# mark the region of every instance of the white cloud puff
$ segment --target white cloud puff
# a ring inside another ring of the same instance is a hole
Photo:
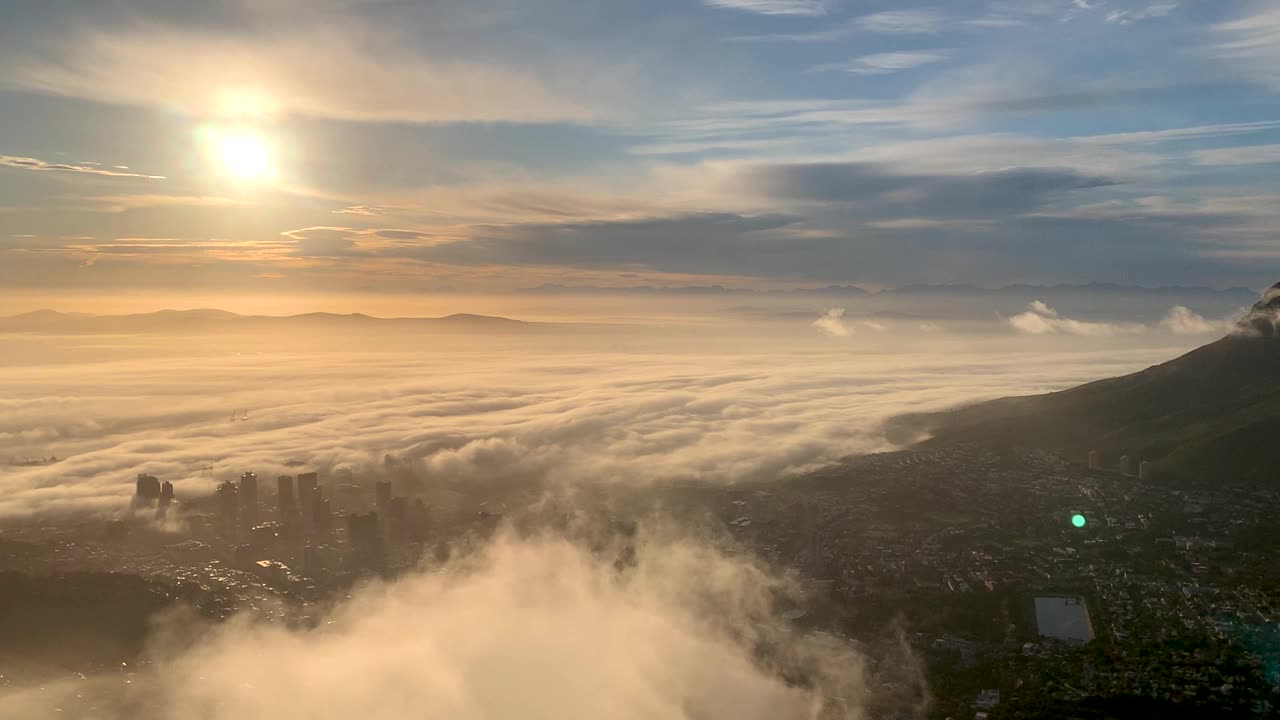
[[[818,329],[827,335],[833,337],[848,337],[851,333],[849,327],[844,323],[843,318],[846,312],[845,308],[833,307],[824,312],[822,316],[817,320],[813,321],[812,326]]]

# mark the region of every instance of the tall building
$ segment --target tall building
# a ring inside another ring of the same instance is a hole
[[[328,499],[322,497],[318,490],[313,494],[312,513],[312,520],[314,529],[318,532],[327,532],[331,529],[332,523],[332,512],[330,502]]]
[[[1140,480],[1147,481],[1151,480],[1152,472],[1152,463],[1143,459],[1139,464],[1138,476]]]
[[[252,472],[246,472],[241,475],[238,491],[240,504],[240,518],[241,524],[247,527],[252,527],[258,525],[258,487],[256,474]]]
[[[166,481],[161,484],[156,513],[156,518],[163,520],[167,515],[168,510],[174,499],[174,490],[171,482]]]
[[[315,504],[318,497],[318,472],[300,473],[296,479],[296,492],[298,505],[304,528],[309,529],[314,527],[315,509]]]
[[[137,474],[136,491],[133,502],[135,507],[148,506],[153,506],[159,498],[161,493],[161,484],[158,478],[154,476],[145,474]]]
[[[1100,453],[1096,450],[1091,450],[1088,454],[1088,467],[1092,470],[1097,470],[1101,469],[1101,464]]]
[[[294,489],[294,477],[289,475],[282,475],[277,477],[277,502],[280,521],[288,524],[296,514],[297,510]]]
[[[425,541],[429,534],[429,511],[422,498],[415,498],[407,511],[408,537],[414,541]]]
[[[313,576],[320,571],[324,569],[324,563],[319,548],[309,544],[303,548],[303,572]]]
[[[409,505],[408,498],[401,496],[390,498],[386,511],[387,515],[384,521],[388,537],[396,543],[402,542],[407,534],[408,510]]]
[[[392,485],[390,481],[377,481],[375,484],[375,500],[377,509],[379,513],[386,513],[392,501]]]
[[[234,537],[239,526],[238,519],[239,502],[237,486],[229,480],[220,484],[216,490],[217,503],[219,510],[219,520],[223,534],[228,537]]]
[[[375,570],[385,568],[386,558],[377,513],[371,512],[362,514],[353,512],[347,518],[348,539],[350,543],[352,567],[360,569]]]
[[[1132,459],[1127,455],[1123,455],[1120,459],[1120,473],[1126,476],[1132,476],[1133,474]]]

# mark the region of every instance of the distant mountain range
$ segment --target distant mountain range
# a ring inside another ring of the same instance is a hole
[[[1280,287],[1277,283],[1238,322],[1234,333],[1170,361],[1127,376],[1098,381],[1060,392],[995,400],[945,412],[897,417],[889,423],[890,436],[900,441],[927,436],[916,444],[928,447],[965,443],[1056,449],[1083,462],[1090,450],[1099,450],[1105,465],[1115,468],[1121,455],[1153,462],[1155,480],[1213,484],[1257,484],[1280,480],[1280,331]]]
[[[251,331],[315,328],[333,328],[395,330],[431,329],[464,332],[524,330],[546,325],[501,317],[469,314],[456,314],[435,318],[380,318],[362,314],[311,313],[288,316],[243,315],[217,309],[194,309],[190,310],[165,310],[144,314],[100,315],[42,310],[0,318],[0,332],[53,333],[113,333]]]
[[[915,284],[873,291],[854,285],[830,285],[822,287],[787,289],[766,289],[732,288],[719,285],[693,286],[632,286],[615,288],[594,286],[573,286],[549,284],[518,290],[521,294],[625,294],[654,295],[658,294],[703,295],[840,296],[955,296],[978,297],[1020,297],[1059,293],[1086,293],[1096,295],[1142,296],[1183,298],[1208,297],[1232,299],[1244,305],[1257,297],[1257,291],[1242,287],[1234,287],[1221,290],[1207,287],[1189,286],[1144,287],[1106,283],[1041,285],[1013,284],[995,288],[985,288],[969,284]]]

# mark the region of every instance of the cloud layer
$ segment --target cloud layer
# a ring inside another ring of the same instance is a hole
[[[447,717],[462,720],[509,717],[551,720],[570,717],[644,720],[674,717],[799,720],[816,717],[859,718],[873,696],[863,672],[863,656],[845,641],[791,631],[775,615],[776,598],[796,595],[790,583],[744,556],[728,556],[704,543],[640,536],[634,565],[618,570],[609,557],[593,556],[566,540],[503,538],[476,557],[457,563],[446,573],[422,572],[382,587],[366,587],[306,631],[240,619],[214,628],[191,645],[156,639],[153,670],[133,677],[127,686],[114,678],[88,678],[0,696],[0,714],[37,720],[58,717],[60,706],[130,707],[129,711],[105,717],[147,720],[176,717],[347,720],[354,717]],[[917,671],[910,662],[889,662],[876,668],[879,682],[923,688]],[[788,685],[781,674],[807,679],[807,686]]]
[[[780,477],[820,466],[849,453],[887,449],[878,424],[889,415],[980,398],[1059,387],[1140,367],[1171,352],[1159,347],[1047,358],[1064,350],[1011,337],[993,339],[979,356],[966,349],[972,340],[935,334],[877,332],[874,343],[834,343],[814,336],[810,314],[790,331],[769,325],[733,333],[670,330],[657,337],[637,330],[574,332],[563,337],[513,338],[325,336],[318,332],[268,337],[140,338],[79,336],[66,339],[10,336],[11,358],[41,363],[7,368],[0,383],[0,458],[63,457],[56,465],[6,469],[0,481],[0,517],[85,509],[111,514],[125,506],[135,473],[148,472],[175,482],[179,498],[207,493],[215,482],[251,469],[264,476],[287,471],[285,462],[296,459],[319,469],[376,466],[386,452],[405,456],[434,484],[642,483],[689,479],[722,482]],[[249,422],[228,422],[230,408],[248,408]],[[212,459],[216,476],[203,479],[197,470]]]

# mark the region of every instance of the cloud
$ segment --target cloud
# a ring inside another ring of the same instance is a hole
[[[1177,335],[1199,335],[1217,332],[1225,332],[1231,323],[1226,322],[1214,323],[1207,320],[1184,306],[1174,306],[1160,323],[1161,327]]]
[[[4,64],[9,85],[23,89],[118,103],[175,108],[205,117],[276,116],[291,114],[362,121],[448,122],[477,121],[542,122],[584,120],[593,115],[577,100],[561,94],[526,68],[505,67],[482,61],[434,58],[404,47],[390,30],[375,28],[301,28],[264,31],[263,35],[225,33],[154,24],[127,30],[100,29],[79,31],[62,37],[44,54],[8,54]]]
[[[356,246],[352,238],[353,232],[348,228],[319,226],[287,231],[282,235],[294,241],[294,254],[312,257],[337,256],[350,254]]]
[[[152,179],[165,179],[164,176],[142,174],[124,171],[119,169],[103,167],[95,163],[54,163],[29,157],[7,156],[0,156],[0,166],[27,170],[80,173],[84,174],[113,177]]]
[[[876,75],[893,73],[947,60],[948,55],[941,51],[898,51],[865,55],[844,63],[836,63],[814,66],[813,71],[839,71],[862,75]]]
[[[715,331],[696,323],[683,330],[656,331],[636,324],[495,337],[416,332],[367,335],[313,329],[247,337],[185,333],[179,343],[169,336],[102,336],[89,363],[82,356],[87,337],[9,336],[0,386],[0,459],[56,455],[64,460],[45,467],[7,468],[0,478],[0,518],[84,510],[113,515],[127,506],[135,474],[146,471],[175,483],[180,501],[209,492],[217,481],[253,468],[260,476],[293,472],[283,463],[295,458],[324,473],[343,465],[360,469],[378,465],[386,452],[402,456],[438,489],[604,483],[634,485],[679,480],[722,482],[774,480],[825,465],[851,453],[889,449],[878,424],[887,417],[915,409],[934,409],[976,399],[1062,386],[1144,367],[1168,350],[1116,351],[1083,358],[986,343],[976,354],[970,341],[934,332],[927,352],[903,349],[890,333],[878,334],[873,356],[838,352],[807,325]],[[249,409],[249,422],[227,423],[232,407]],[[212,458],[215,477],[205,478],[196,470]]]
[[[1061,317],[1058,312],[1040,300],[1030,303],[1026,311],[1008,319],[1009,324],[1019,333],[1031,335],[1065,334],[1087,336],[1109,336],[1119,334],[1132,334],[1145,332],[1145,328],[1138,325],[1123,325],[1110,323],[1082,321]]]
[[[1197,165],[1212,166],[1235,166],[1259,164],[1280,163],[1280,144],[1244,146],[1199,150],[1192,153],[1193,160]]]
[[[374,216],[386,214],[390,209],[383,206],[373,205],[353,205],[331,211],[335,214],[347,214],[369,216]]]
[[[1026,311],[1008,319],[1008,323],[1019,333],[1029,335],[1048,335],[1057,334],[1098,337],[1121,335],[1139,335],[1162,331],[1178,335],[1202,335],[1225,331],[1233,324],[1228,321],[1213,323],[1184,306],[1173,306],[1159,322],[1152,326],[1136,323],[1096,322],[1073,319],[1061,316],[1059,312],[1042,301],[1036,300],[1029,304]]]
[[[759,14],[770,15],[820,16],[828,13],[831,2],[827,0],[703,0],[709,7],[737,10]]]
[[[843,320],[845,313],[845,308],[836,307],[826,310],[820,318],[812,322],[812,326],[818,329],[827,335],[833,337],[846,337],[851,334],[850,330]]]
[[[304,629],[242,617],[192,631],[201,621],[177,617],[161,623],[151,642],[155,660],[122,683],[118,673],[42,683],[41,689],[0,693],[0,709],[7,716],[49,720],[66,707],[131,708],[118,718],[315,718],[319,720],[420,716],[475,720],[490,718],[610,718],[621,720],[686,717],[743,719],[858,718],[875,702],[924,703],[921,670],[906,645],[890,646],[874,662],[874,685],[868,656],[847,639],[792,629],[780,616],[780,598],[800,599],[793,579],[778,575],[744,555],[734,556],[702,542],[673,539],[643,530],[634,540],[634,563],[620,568],[610,561],[623,548],[618,538],[604,538],[605,553],[592,553],[567,540],[544,536],[521,540],[508,535],[439,572],[417,572],[387,584],[359,587],[347,600],[322,613],[315,629]]]
[[[982,17],[963,21],[965,25],[981,28],[1001,28],[1020,27],[1026,25],[1026,21],[1008,15],[998,14],[991,14]]]
[[[116,213],[143,208],[172,207],[221,207],[250,204],[249,200],[216,196],[189,196],[177,195],[134,194],[128,195],[95,196],[87,199],[91,207],[97,210]]]
[[[1151,3],[1144,9],[1131,11],[1121,10],[1109,11],[1105,17],[1106,23],[1125,25],[1146,20],[1166,17],[1177,8],[1177,3],[1167,2]]]
[[[948,217],[963,218],[1007,216],[1030,211],[1042,206],[1062,194],[1117,184],[1113,179],[1052,168],[1017,168],[969,174],[916,174],[898,171],[882,164],[861,162],[832,162],[824,163],[763,164],[745,167],[736,181],[749,188],[775,198],[827,203],[846,203],[882,217]]]
[[[761,35],[738,36],[735,40],[749,42],[766,42],[785,41],[821,43],[842,40],[861,32],[898,35],[931,34],[941,32],[943,16],[939,11],[931,8],[885,11],[856,17],[835,26],[815,31],[795,33],[776,33]]]
[[[922,9],[887,11],[866,15],[856,19],[855,23],[858,28],[870,32],[890,34],[933,34],[941,31],[943,16],[939,11],[929,8]]]
[[[1272,8],[1235,20],[1215,25],[1211,28],[1222,39],[1211,48],[1211,52],[1218,58],[1234,64],[1248,77],[1269,86],[1274,90],[1280,90],[1280,8]]]
[[[746,246],[764,244],[769,234],[797,223],[797,217],[776,214],[748,216],[731,213],[701,213],[697,214],[614,221],[522,224],[469,227],[465,239],[427,244],[414,243],[387,247],[380,251],[383,255],[417,259],[422,261],[480,265],[496,264],[600,266],[666,269],[674,271],[682,264],[685,271],[711,271],[714,266],[722,266],[727,253],[746,251]]]
[[[1077,136],[1071,139],[1079,143],[1108,145],[1113,144],[1151,144],[1168,142],[1233,136],[1267,131],[1280,127],[1280,121],[1254,121],[1256,122],[1226,123],[1151,131],[1143,131],[1083,136]]]

